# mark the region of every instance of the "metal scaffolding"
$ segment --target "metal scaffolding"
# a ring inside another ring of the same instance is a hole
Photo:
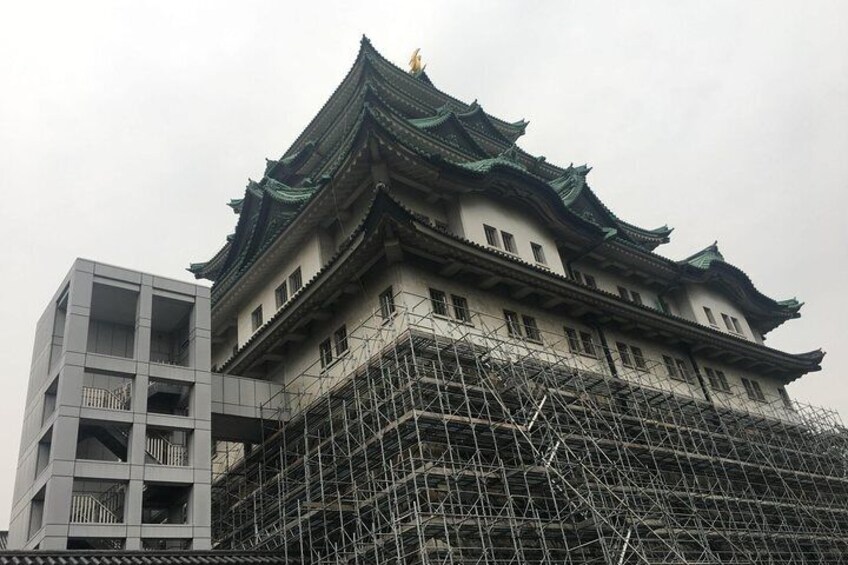
[[[218,548],[276,550],[289,563],[330,564],[448,563],[452,564],[599,563],[621,565],[634,563],[842,563],[848,560],[848,437],[835,413],[794,403],[748,402],[745,390],[710,391],[698,367],[682,380],[671,380],[662,361],[645,357],[642,368],[626,368],[617,349],[594,343],[595,356],[571,353],[566,334],[538,332],[539,339],[512,337],[503,320],[472,312],[469,322],[433,315],[428,298],[400,294],[390,317],[379,311],[348,333],[348,351],[327,368],[317,364],[290,381],[272,402],[279,418],[265,426],[263,443],[235,457],[220,456],[213,482],[213,539]]]

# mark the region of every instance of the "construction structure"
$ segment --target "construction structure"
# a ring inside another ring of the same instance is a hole
[[[788,353],[766,346],[766,334],[800,315],[801,302],[768,298],[712,244],[682,260],[666,259],[655,250],[670,239],[670,228],[642,229],[615,216],[587,184],[588,166],[558,167],[516,146],[528,123],[502,121],[435,88],[416,51],[408,73],[386,61],[364,37],[353,68],[292,146],[230,205],[239,218],[234,232],[210,260],[190,265],[194,275],[211,281],[206,367],[210,367],[208,414],[211,460],[193,471],[209,478],[206,504],[210,545],[229,557],[248,553],[294,564],[719,564],[843,563],[848,555],[848,435],[836,414],[791,400],[785,385],[821,368],[824,352]],[[31,488],[16,507],[23,520],[39,509]]]

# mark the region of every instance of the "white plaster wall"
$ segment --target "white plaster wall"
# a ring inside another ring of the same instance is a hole
[[[540,244],[543,248],[548,269],[563,276],[565,271],[555,242],[549,231],[544,227],[540,221],[530,214],[498,202],[491,198],[480,195],[463,195],[459,202],[460,216],[465,238],[485,246],[487,242],[483,225],[487,224],[497,229],[511,233],[515,238],[518,249],[518,256],[527,263],[536,264],[531,247],[531,242]]]
[[[584,261],[578,261],[572,264],[572,268],[584,274],[590,275],[594,277],[599,289],[617,296],[619,296],[618,287],[621,286],[631,291],[635,291],[639,293],[645,306],[659,310],[659,299],[656,291],[648,287],[641,281],[629,279],[607,271],[591,263]],[[664,299],[666,303],[671,309],[673,314],[679,314],[680,310],[673,298],[665,297]]]
[[[378,311],[378,295],[391,285],[395,294],[401,289],[400,267],[391,267],[384,270],[371,280],[366,282],[361,295],[351,296],[335,309],[335,314],[332,318],[314,325],[312,331],[303,341],[292,347],[283,362],[281,369],[268,377],[275,382],[284,383],[292,401],[302,405],[327,390],[365,359],[370,352],[364,344],[368,342],[374,347],[396,335],[397,327],[392,324],[382,325],[375,315]],[[349,353],[327,370],[321,370],[319,359],[319,344],[329,337],[343,324],[347,327]]]
[[[775,418],[789,420],[798,419],[793,411],[785,407],[779,392],[782,382],[776,378],[741,369],[721,362],[701,357],[696,357],[696,361],[715,404],[729,408],[752,412]],[[706,367],[723,371],[730,387],[730,392],[715,391],[710,387],[709,380],[704,369]],[[765,402],[756,401],[748,398],[747,393],[742,382],[742,377],[758,382],[765,397]]]
[[[251,319],[251,313],[261,304],[263,308],[263,323],[272,317],[277,310],[274,290],[299,267],[301,268],[303,286],[322,268],[320,238],[317,233],[306,241],[292,257],[282,263],[275,276],[270,278],[262,288],[250,299],[245,301],[239,310],[237,323],[238,327],[238,342],[239,346],[243,345],[253,334]],[[230,354],[219,353],[226,359]],[[289,301],[293,295],[289,288]]]
[[[710,327],[710,324],[704,311],[704,306],[711,309],[716,320],[715,328],[725,333],[729,333],[733,335],[739,335],[729,331],[725,325],[721,315],[723,313],[737,318],[740,322],[746,339],[762,343],[762,338],[759,333],[753,331],[742,311],[735,306],[729,298],[703,284],[691,284],[686,286],[686,296],[697,323]]]
[[[642,385],[682,395],[701,399],[705,398],[690,361],[686,353],[633,335],[608,329],[604,329],[605,334],[612,357],[620,378],[636,382]],[[646,360],[647,370],[640,370],[633,367],[624,367],[616,343],[621,341],[629,346],[635,346],[641,349]],[[663,355],[667,355],[675,359],[683,360],[686,364],[690,371],[691,379],[687,383],[670,377],[663,361]]]

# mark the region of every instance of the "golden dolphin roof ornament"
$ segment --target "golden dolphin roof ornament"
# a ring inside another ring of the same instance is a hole
[[[420,48],[416,48],[412,54],[409,62],[410,70],[410,74],[417,75],[421,73],[427,65],[422,65],[422,59],[420,53]]]

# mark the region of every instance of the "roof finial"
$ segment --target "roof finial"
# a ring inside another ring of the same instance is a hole
[[[416,48],[412,54],[409,62],[410,70],[410,74],[414,75],[418,75],[422,72],[426,66],[426,64],[422,65],[422,60],[420,53],[420,48]]]

